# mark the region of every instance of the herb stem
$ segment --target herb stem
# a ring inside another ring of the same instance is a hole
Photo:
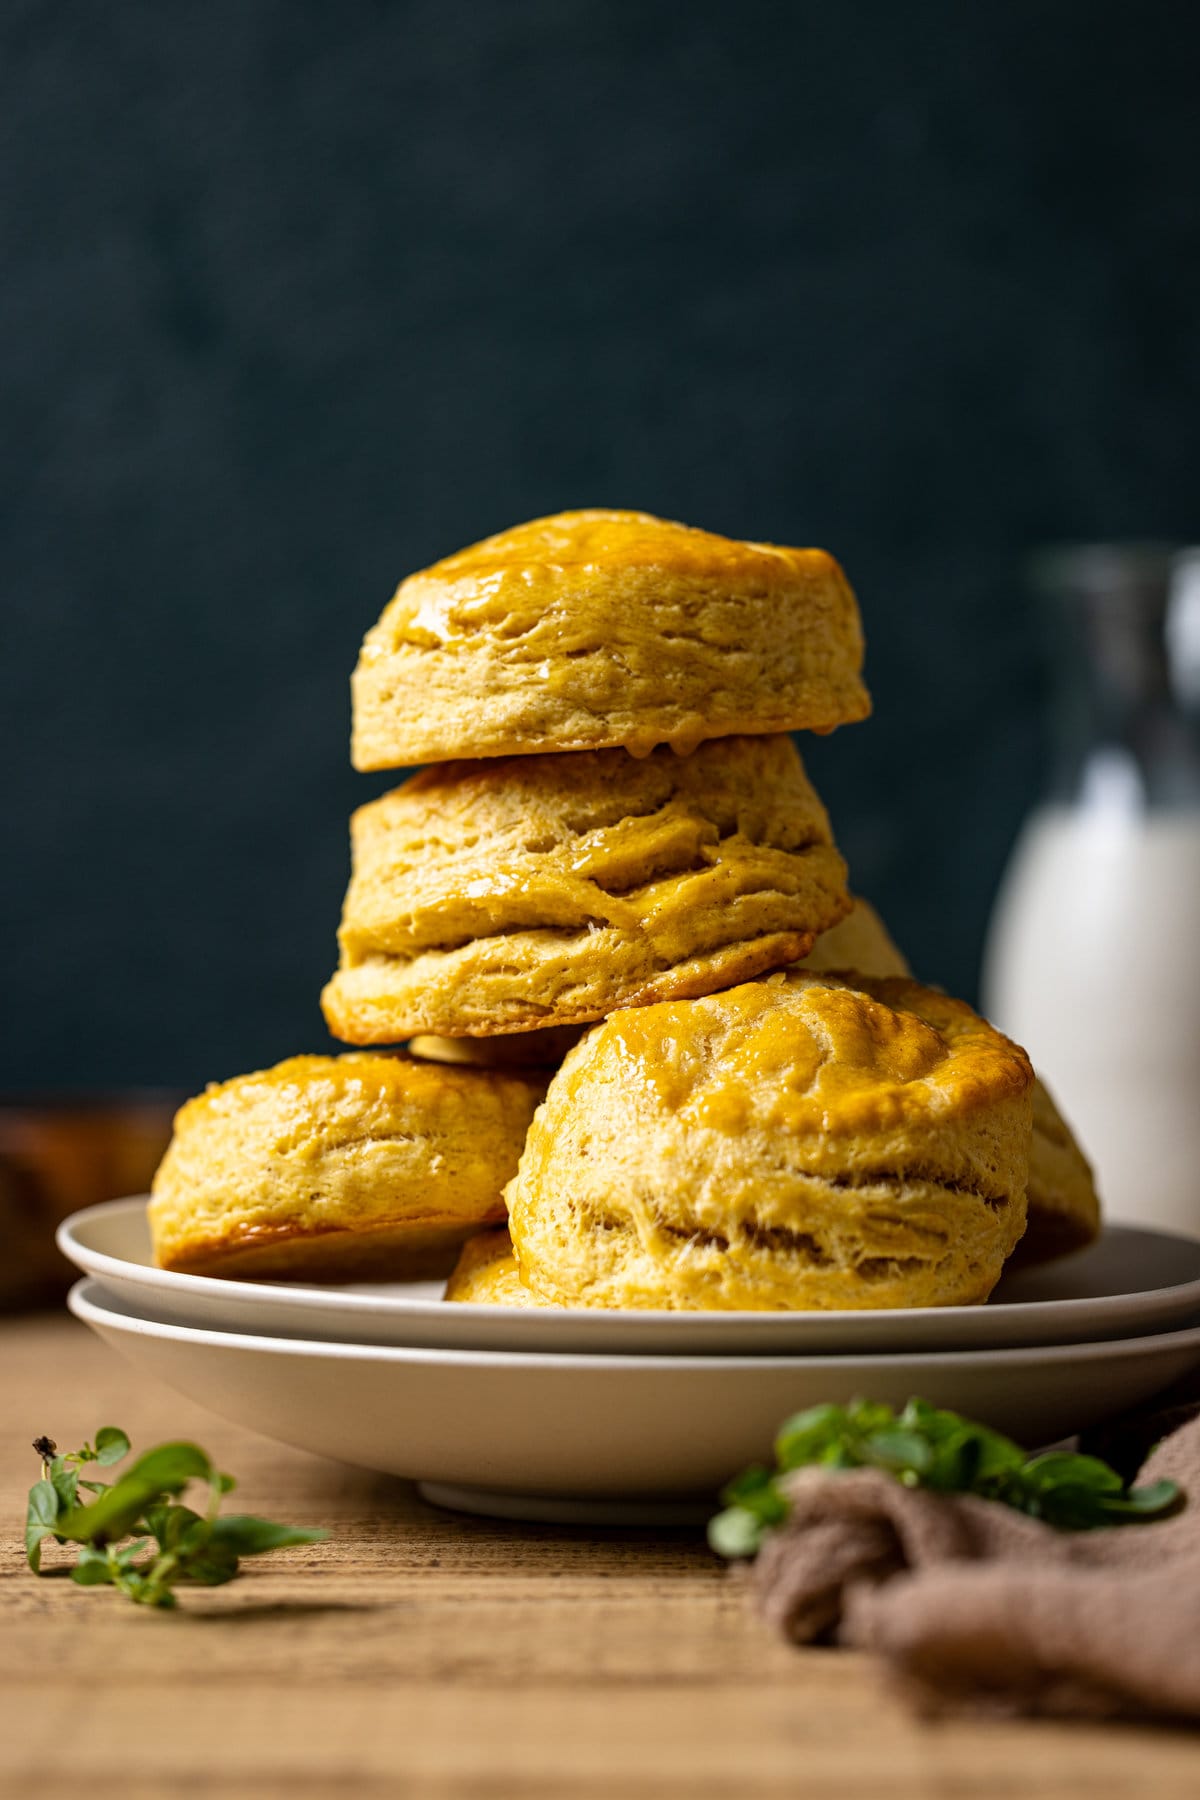
[[[161,1552],[155,1559],[145,1574],[146,1591],[145,1598],[152,1603],[156,1603],[162,1591],[167,1587],[178,1563],[178,1555],[173,1552]]]

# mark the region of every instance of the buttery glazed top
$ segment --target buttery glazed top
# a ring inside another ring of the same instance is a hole
[[[354,761],[361,769],[473,756],[516,755],[620,746],[640,756],[662,742],[685,755],[704,739],[739,732],[809,728],[824,732],[866,716],[871,706],[860,676],[864,643],[856,600],[837,562],[824,551],[738,541],[634,511],[582,510],[512,527],[405,579],[365,639],[354,678]]]
[[[403,1135],[405,1121],[415,1116],[429,1125],[478,1121],[480,1097],[484,1087],[521,1102],[537,1091],[537,1079],[419,1061],[401,1053],[374,1050],[336,1055],[298,1055],[270,1068],[212,1085],[184,1105],[176,1119],[176,1131],[201,1129],[254,1112],[261,1123],[269,1119],[269,1141],[260,1146],[276,1156],[316,1159],[358,1140]]]
[[[696,581],[725,587],[732,593],[764,599],[787,592],[807,576],[835,577],[845,586],[838,564],[826,552],[738,541],[642,513],[591,509],[555,515],[518,525],[442,560],[403,581],[380,623],[380,640],[363,648],[365,657],[402,642],[439,643],[468,634],[490,621],[540,613],[568,591],[580,609],[580,626],[594,606],[604,609],[611,604],[611,583],[625,572],[639,572],[673,581]]]
[[[602,1064],[609,1061],[627,1093],[643,1092],[652,1112],[673,1114],[686,1124],[732,1136],[775,1130],[794,1138],[889,1134],[1023,1095],[1034,1079],[1026,1055],[962,1003],[904,978],[840,977],[789,971],[698,1000],[662,1004],[616,1012],[590,1035],[591,1056],[572,1053],[557,1080],[596,1081]]]

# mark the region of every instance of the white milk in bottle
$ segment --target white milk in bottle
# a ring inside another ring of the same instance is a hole
[[[984,1009],[1000,1028],[1024,1044],[1093,1163],[1107,1216],[1200,1234],[1200,736],[1195,728],[1200,692],[1200,555],[1175,557],[1150,548],[1099,547],[1057,553],[1039,566],[1058,619],[1059,761],[1052,795],[1026,822],[1001,887],[989,932],[984,971]]]

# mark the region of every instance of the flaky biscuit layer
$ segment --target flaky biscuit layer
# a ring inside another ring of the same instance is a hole
[[[457,1264],[447,1283],[444,1298],[449,1302],[527,1307],[540,1306],[547,1304],[534,1291],[522,1282],[507,1228],[502,1227],[475,1235],[463,1245]]]
[[[618,1007],[710,992],[794,960],[847,909],[844,864],[832,842],[828,819],[789,737],[734,737],[705,744],[685,759],[661,749],[640,761],[619,750],[433,767],[354,814],[353,873],[339,934],[342,961],[321,1000],[333,1034],[352,1043],[394,1043],[415,1034],[480,1037],[586,1023]]]

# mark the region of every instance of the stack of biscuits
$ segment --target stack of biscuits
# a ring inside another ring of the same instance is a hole
[[[743,1310],[929,1306],[984,1301],[1014,1250],[1036,1259],[1090,1241],[1099,1215],[1087,1166],[1022,1052],[962,1003],[914,980],[876,915],[848,892],[845,866],[790,733],[829,731],[867,716],[858,607],[839,565],[826,553],[735,541],[634,512],[582,511],[536,521],[500,534],[405,580],[365,641],[354,679],[353,763],[361,770],[425,768],[355,814],[338,968],[321,997],[330,1032],[354,1049],[341,1056],[302,1056],[210,1089],[181,1110],[150,1204],[156,1256],[165,1267],[231,1275],[403,1278],[449,1272],[448,1300],[497,1304]]]

